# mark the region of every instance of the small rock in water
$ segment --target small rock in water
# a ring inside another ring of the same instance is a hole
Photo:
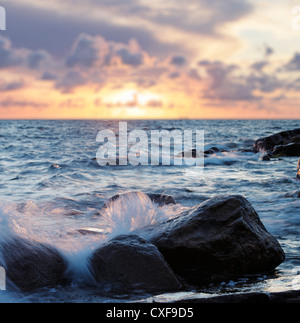
[[[264,155],[259,159],[262,161],[270,161],[271,159],[271,155],[270,154],[266,154]]]
[[[163,206],[172,204],[176,205],[176,201],[175,200],[172,196],[160,194],[147,194],[139,192],[131,192],[123,194],[118,194],[109,199],[108,200],[104,205],[103,208],[107,208],[110,204],[114,202],[120,198],[125,198],[123,197],[130,199],[131,196],[137,196],[149,198],[153,203],[158,204],[158,206],[163,207]]]
[[[177,278],[156,247],[150,243],[138,236],[130,235],[122,235],[112,240],[95,251],[90,261],[92,272],[97,282],[106,288],[113,290],[127,290],[125,291],[141,290],[155,293],[160,292],[175,291],[180,289],[181,285]]]

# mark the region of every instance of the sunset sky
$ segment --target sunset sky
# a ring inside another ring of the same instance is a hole
[[[291,26],[296,16],[292,14],[292,9],[300,4],[300,0],[154,0],[2,0],[1,5],[6,9],[7,31],[0,31],[0,119],[78,119],[138,119],[185,118],[189,119],[210,118],[300,118],[300,31]]]

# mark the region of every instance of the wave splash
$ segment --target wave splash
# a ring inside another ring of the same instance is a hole
[[[128,193],[121,195],[116,200],[108,202],[107,206],[99,211],[99,215],[97,219],[88,217],[72,218],[66,217],[66,210],[58,209],[48,204],[39,206],[32,202],[21,204],[0,205],[0,250],[2,245],[10,239],[17,237],[49,245],[55,248],[60,252],[67,264],[66,276],[70,280],[72,285],[81,286],[88,286],[95,285],[92,275],[90,271],[89,260],[93,252],[103,244],[109,240],[121,234],[128,234],[136,229],[164,221],[182,212],[185,208],[179,205],[169,205],[161,207],[151,201],[148,195],[138,192],[134,193]],[[0,266],[3,262],[3,258],[0,253]],[[84,227],[80,226],[85,223]]]

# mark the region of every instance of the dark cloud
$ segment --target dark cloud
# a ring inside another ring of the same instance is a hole
[[[272,75],[262,74],[258,76],[252,74],[252,75],[248,76],[246,80],[249,87],[255,89],[262,91],[260,92],[270,93],[278,89],[282,89],[286,86],[284,81],[280,81],[276,76]]]
[[[291,71],[300,71],[300,53],[295,53],[293,57],[288,63],[285,67],[286,70]]]
[[[5,92],[17,90],[22,88],[25,87],[25,82],[23,81],[19,81],[7,82],[3,81],[1,82],[0,83],[0,92]]]
[[[13,49],[10,40],[4,37],[0,36],[0,68],[5,68],[14,66],[21,65],[23,60],[21,56]]]
[[[171,79],[175,79],[180,77],[181,74],[178,72],[174,72],[170,73],[168,77]]]
[[[39,109],[45,108],[49,107],[49,104],[45,103],[40,103],[32,101],[21,100],[17,100],[12,98],[7,98],[0,101],[0,106],[5,108],[18,107],[27,107]]]
[[[193,79],[198,81],[202,81],[202,77],[199,74],[198,70],[196,69],[190,69],[188,73],[188,76]]]
[[[204,65],[209,79],[209,86],[206,90],[204,94],[205,98],[214,100],[245,101],[250,101],[260,99],[253,94],[254,87],[250,84],[248,84],[246,80],[240,77],[233,75],[233,72],[239,68],[235,65],[226,65],[218,63],[219,64],[214,63],[210,64],[207,60]]]
[[[66,62],[67,67],[73,67],[77,65],[79,66],[88,67],[88,68],[93,66],[97,61],[99,59],[98,52],[97,48],[96,48],[94,39],[90,36],[82,33],[76,41],[72,51],[70,55],[67,57]]]
[[[46,73],[45,71],[41,77],[41,80],[48,81],[52,81],[57,80],[58,77],[53,73],[49,72],[46,71]]]
[[[265,48],[265,56],[267,57],[271,56],[274,52],[274,50],[270,47],[266,45]]]
[[[80,34],[87,34],[92,36],[96,36],[100,35],[109,41],[124,43],[128,43],[132,38],[137,39],[142,48],[152,55],[165,56],[169,55],[169,53],[178,51],[181,45],[171,44],[159,41],[150,31],[144,28],[137,28],[130,26],[118,25],[114,25],[113,21],[92,20],[88,15],[83,14],[75,18],[71,14],[44,9],[25,5],[20,2],[11,2],[6,4],[6,8],[9,13],[9,27],[5,34],[18,47],[28,48],[35,51],[36,50],[44,49],[51,54],[61,58],[66,55],[73,44]],[[124,1],[119,2],[125,7],[128,7],[128,0]],[[118,8],[115,4],[115,1],[109,1],[111,6]],[[137,10],[133,3],[137,1],[132,1],[132,11]],[[94,5],[99,6],[102,1],[95,1]],[[74,1],[74,6],[81,2]],[[86,5],[86,0],[83,5]]]
[[[251,65],[251,69],[252,69],[256,71],[261,72],[264,68],[265,67],[269,64],[268,63],[267,61],[260,61],[256,62]]]
[[[187,62],[185,57],[183,56],[173,56],[170,61],[171,66],[172,65],[179,66],[184,66]]]
[[[50,58],[49,54],[45,51],[40,50],[38,51],[30,52],[27,58],[28,66],[33,69],[38,69],[41,65],[44,62]]]
[[[123,64],[128,65],[135,66],[139,66],[143,64],[144,60],[142,53],[134,53],[130,51],[130,50],[126,48],[121,48],[123,49],[118,50],[116,54],[118,56],[121,58]]]
[[[85,85],[87,82],[86,78],[81,75],[78,71],[74,71],[72,70],[68,72],[62,77],[62,78],[57,81],[55,87],[60,90],[67,93],[73,90],[74,88]]]

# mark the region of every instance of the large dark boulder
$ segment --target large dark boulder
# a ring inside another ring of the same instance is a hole
[[[147,194],[139,192],[128,192],[130,193],[118,194],[116,195],[107,200],[107,201],[104,206],[104,208],[106,208],[114,202],[121,198],[126,199],[127,199],[129,202],[132,197],[137,197],[141,199],[142,200],[149,199],[154,203],[161,207],[167,205],[176,204],[176,203],[175,199],[171,196],[162,194]]]
[[[265,228],[256,212],[249,202],[241,196],[220,196],[205,202],[187,212],[164,223],[144,228],[135,232],[157,246],[173,270],[188,281],[200,283],[205,283],[237,275],[252,274],[272,271],[285,260],[285,255],[279,243]]]
[[[273,150],[275,146],[282,145],[287,145],[291,143],[298,143],[299,141],[300,133],[300,129],[293,129],[295,130],[291,130],[282,132],[263,138],[258,139],[255,143],[253,148],[257,151],[271,151]]]
[[[23,291],[30,291],[46,287],[54,287],[62,281],[66,268],[66,263],[58,251],[54,247],[36,242],[23,239],[24,238],[13,238],[5,242],[0,246],[3,262],[2,266],[5,268],[8,280],[11,283]]]
[[[182,287],[177,278],[163,257],[155,246],[138,236],[130,236],[122,235],[112,240],[94,252],[90,260],[91,270],[97,282],[101,284],[104,288],[111,290],[126,291],[141,290],[154,293],[179,290]]]
[[[300,155],[300,143],[292,143],[292,144],[276,146],[273,150],[272,155],[273,158],[284,157],[299,157]]]

